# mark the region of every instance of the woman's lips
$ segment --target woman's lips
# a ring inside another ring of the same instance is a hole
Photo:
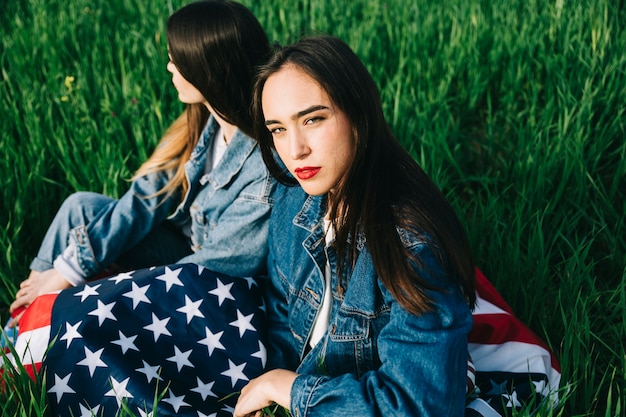
[[[301,180],[306,180],[311,178],[315,176],[321,169],[321,167],[302,167],[300,168],[296,168],[295,171],[296,176]]]

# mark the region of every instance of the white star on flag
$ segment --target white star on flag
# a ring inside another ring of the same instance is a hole
[[[154,340],[156,343],[161,335],[171,336],[171,333],[167,330],[166,326],[170,319],[169,317],[162,320],[158,319],[158,317],[152,312],[152,324],[144,327],[144,329],[148,330],[153,332]]]
[[[125,354],[128,350],[132,350],[139,351],[134,342],[138,336],[136,335],[130,337],[126,337],[122,332],[118,330],[119,339],[111,342],[112,343],[120,346],[123,354]]]
[[[521,407],[521,403],[518,400],[516,391],[513,391],[511,395],[503,394],[502,396],[508,400],[507,404],[506,405],[507,408],[516,407]]]
[[[539,380],[541,381],[532,381],[535,386],[535,392],[539,393],[545,396],[549,393],[549,390],[544,380]]]
[[[224,405],[224,406],[221,410],[221,411],[225,411],[228,415],[233,415],[234,413],[234,408],[228,405]]]
[[[149,284],[142,287],[139,287],[134,281],[132,284],[132,290],[122,295],[133,300],[133,311],[141,302],[152,303],[146,295],[146,294],[150,286]]]
[[[194,317],[204,318],[205,316],[200,312],[199,307],[202,303],[202,299],[197,300],[199,301],[192,302],[190,298],[185,294],[185,305],[177,309],[176,311],[186,314],[187,323],[189,324]]]
[[[112,385],[112,389],[103,395],[108,396],[112,396],[116,398],[118,406],[119,407],[124,399],[125,398],[133,398],[133,395],[128,391],[126,387],[130,379],[130,376],[121,382],[119,382],[114,378],[110,376],[110,381]]]
[[[66,331],[64,335],[59,339],[61,340],[65,340],[66,342],[66,347],[69,347],[73,340],[76,339],[82,338],[82,336],[78,331],[78,327],[82,324],[82,320],[73,325],[70,325],[69,322],[66,322]]]
[[[259,351],[255,352],[250,356],[258,358],[261,360],[262,366],[264,368],[266,363],[267,357],[267,352],[265,347],[261,341],[259,339],[258,343],[259,347]]]
[[[132,273],[130,272],[124,272],[110,278],[109,279],[110,281],[114,281],[116,285],[123,281],[128,279],[132,279]]]
[[[117,321],[116,317],[112,314],[112,310],[115,304],[115,302],[110,303],[105,305],[102,301],[98,300],[97,303],[98,307],[94,310],[88,313],[88,315],[98,316],[99,325],[100,327],[107,318],[112,320]]]
[[[251,277],[244,277],[244,278],[248,284],[248,288],[250,289],[254,286],[257,286],[258,288],[258,285],[255,279]]]
[[[168,361],[176,363],[179,373],[184,366],[188,366],[193,368],[193,365],[188,359],[191,354],[193,350],[191,349],[185,352],[180,351],[177,346],[174,346],[175,354],[167,359]]]
[[[71,373],[64,377],[65,378],[61,378],[56,374],[54,375],[55,381],[54,385],[48,391],[48,393],[55,393],[56,397],[58,403],[64,394],[71,394],[76,392],[73,389],[69,387],[68,383]]]
[[[206,345],[208,349],[209,356],[211,356],[214,350],[214,349],[218,349],[225,350],[225,348],[220,341],[221,336],[225,332],[221,331],[217,333],[212,333],[208,327],[205,327],[205,331],[206,337],[203,339],[198,341],[199,344]]]
[[[170,292],[169,291],[173,285],[184,286],[178,277],[183,268],[177,269],[173,271],[169,267],[165,267],[165,273],[159,276],[156,276],[156,279],[160,280],[165,282],[166,286],[166,292]]]
[[[184,395],[179,396],[175,396],[171,389],[169,389],[169,396],[168,398],[164,398],[163,401],[169,403],[174,408],[176,413],[178,413],[179,409],[184,406],[189,406],[189,404],[185,403],[184,400]]]
[[[102,352],[104,351],[104,347],[95,352],[90,351],[87,347],[84,348],[85,354],[85,359],[81,360],[82,361],[77,362],[77,365],[87,366],[89,370],[90,376],[93,376],[95,371],[97,367],[107,367],[106,363],[104,363],[101,359]]]
[[[154,410],[149,412],[149,413],[144,410],[140,408],[138,411],[139,411],[140,417],[153,417],[154,413]]]
[[[85,285],[82,291],[76,293],[74,296],[80,296],[81,298],[81,302],[82,302],[90,296],[95,296],[99,295],[98,291],[96,290],[102,285],[100,284],[94,285],[96,286]]]
[[[239,334],[241,338],[244,335],[246,330],[255,331],[257,330],[252,326],[251,322],[254,315],[255,314],[251,314],[245,317],[238,309],[237,314],[238,319],[234,321],[229,323],[230,325],[239,329]]]
[[[243,370],[247,364],[246,361],[239,365],[235,365],[230,359],[228,359],[229,365],[229,369],[220,374],[231,378],[231,382],[233,389],[236,384],[238,380],[248,381],[249,379],[243,372]]]
[[[202,397],[203,401],[209,396],[213,397],[217,397],[217,396],[212,390],[212,388],[215,383],[214,381],[205,384],[199,377],[196,377],[197,382],[197,386],[196,388],[192,388],[191,391],[199,393]]]
[[[229,285],[224,285],[221,280],[217,277],[217,288],[213,290],[209,291],[209,294],[216,295],[218,298],[218,305],[221,306],[224,300],[228,298],[228,299],[235,300],[230,291],[230,289],[233,285],[233,283],[227,284]]]
[[[80,417],[88,417],[99,416],[98,412],[100,408],[100,405],[98,405],[93,408],[86,407],[82,404],[79,404],[81,414]]]
[[[160,369],[160,365],[153,366],[149,365],[146,361],[142,359],[143,367],[144,368],[139,368],[135,370],[146,375],[147,381],[149,383],[154,379],[158,380],[162,380],[162,379],[159,374]]]

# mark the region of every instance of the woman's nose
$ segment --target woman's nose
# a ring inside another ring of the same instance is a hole
[[[296,160],[301,159],[309,154],[310,154],[311,150],[308,144],[307,138],[301,133],[297,131],[292,131],[290,138],[290,147],[291,159]]]

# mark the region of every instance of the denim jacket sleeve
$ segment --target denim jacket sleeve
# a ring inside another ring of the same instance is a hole
[[[85,226],[76,227],[70,231],[70,243],[75,249],[74,258],[84,277],[94,276],[117,259],[119,255],[133,247],[153,229],[155,225],[160,224],[177,203],[179,196],[175,193],[167,197],[163,195],[157,197],[151,196],[169,180],[165,174],[148,174],[133,181],[128,191],[118,200],[114,200],[100,210],[97,216]]]

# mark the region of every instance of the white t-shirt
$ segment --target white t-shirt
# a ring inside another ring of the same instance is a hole
[[[309,341],[309,346],[312,348],[319,342],[328,328],[332,308],[331,271],[329,263],[327,259],[326,264],[324,277],[325,279],[323,301],[315,321],[313,327]],[[324,222],[324,227],[326,231],[325,237],[326,239],[326,249],[330,246],[334,239],[334,230],[329,219],[325,217]]]
[[[224,135],[223,131],[220,127],[216,134],[211,146],[209,158],[208,156],[207,160],[207,164],[205,168],[205,173],[209,173],[213,169],[214,169],[222,158],[227,148],[227,144]]]

